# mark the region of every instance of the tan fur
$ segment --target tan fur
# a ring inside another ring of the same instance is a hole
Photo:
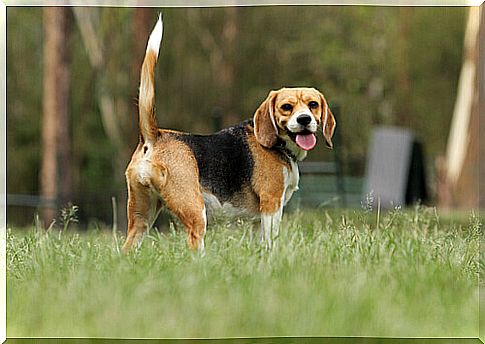
[[[153,50],[149,50],[146,55],[142,66],[139,95],[139,125],[141,137],[143,141],[153,142],[155,141],[158,129],[155,115],[154,98],[155,93],[154,90],[154,75],[155,65],[157,61],[157,54]]]
[[[336,127],[336,123],[335,118],[329,107],[327,107],[327,111],[328,115],[326,124],[324,128],[322,128],[327,147],[331,149],[333,148],[333,144],[331,140],[332,137],[334,133]],[[322,118],[322,124],[324,120]],[[324,116],[323,113],[322,116]]]
[[[150,190],[127,173],[128,195],[127,211],[128,217],[128,231],[126,240],[123,247],[123,251],[125,252],[135,244],[139,242],[150,225],[153,220],[151,215],[153,202],[151,198]]]
[[[161,190],[157,190],[161,198],[165,201],[166,205],[181,221],[184,225],[188,233],[188,243],[191,248],[197,248],[204,233],[205,226],[202,214],[204,207],[201,189],[199,183],[199,177],[197,163],[191,150],[184,144],[178,141],[171,139],[162,139],[157,147],[156,156],[163,164],[167,166],[167,181]]]
[[[254,133],[258,141],[261,145],[265,147],[270,148],[276,143],[278,134],[277,129],[274,123],[274,114],[273,114],[275,106],[274,101],[277,95],[277,92],[271,91],[266,99],[258,108],[255,113],[254,118]]]
[[[290,167],[276,153],[261,146],[253,136],[248,138],[249,147],[253,155],[254,163],[254,167],[252,181],[252,187],[259,199],[259,213],[271,214],[277,211],[281,205],[281,201],[284,190],[284,182],[283,167]]]
[[[156,143],[153,149],[144,154],[143,149],[144,145],[140,144],[134,154],[126,172],[128,187],[128,236],[123,248],[127,252],[141,237],[153,220],[150,216],[150,209],[154,208],[159,198],[163,199],[166,206],[178,217],[185,227],[188,233],[188,243],[191,248],[197,248],[204,233],[205,227],[203,216],[204,204],[200,187],[197,164],[192,152],[185,144],[174,139],[169,135],[170,131],[161,131],[162,136]],[[147,173],[149,177],[144,179],[140,178],[140,166],[147,161],[148,155]]]

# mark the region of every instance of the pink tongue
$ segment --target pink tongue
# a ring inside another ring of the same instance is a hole
[[[297,134],[296,138],[296,142],[299,147],[305,150],[310,150],[314,148],[316,144],[316,138],[314,134],[310,133],[308,134]]]

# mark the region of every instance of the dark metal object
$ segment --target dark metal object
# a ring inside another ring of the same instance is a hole
[[[48,198],[35,195],[15,194],[7,194],[7,206],[22,206],[26,207],[45,208],[57,208],[58,200],[54,198]]]
[[[365,195],[373,194],[376,201],[373,206],[380,204],[383,208],[388,208],[420,202],[426,202],[428,198],[426,183],[424,163],[424,156],[420,143],[418,143],[413,133],[408,129],[396,127],[379,127],[374,130],[371,144],[369,150],[366,177]]]

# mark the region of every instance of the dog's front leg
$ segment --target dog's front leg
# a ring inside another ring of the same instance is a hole
[[[282,206],[278,211],[273,214],[261,214],[261,226],[262,242],[267,249],[272,249],[275,245],[274,239],[275,240],[279,234],[279,229],[281,221],[282,215]]]
[[[274,239],[277,238],[281,221],[283,209],[283,203],[284,195],[276,195],[273,193],[261,193],[260,196],[261,226],[261,240],[264,244],[267,249],[271,249],[274,245]]]

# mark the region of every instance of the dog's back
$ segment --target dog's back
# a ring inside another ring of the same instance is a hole
[[[198,164],[199,178],[202,188],[217,197],[221,203],[231,201],[232,198],[245,187],[250,187],[251,183],[251,178],[254,166],[253,157],[249,148],[248,141],[249,122],[244,122],[239,125],[226,129],[211,135],[195,135],[191,134],[183,135],[179,135],[177,139],[187,144],[193,152]]]

